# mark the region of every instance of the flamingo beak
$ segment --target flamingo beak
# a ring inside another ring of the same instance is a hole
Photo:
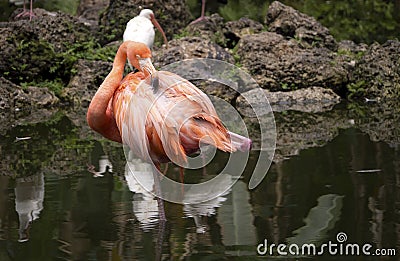
[[[148,73],[150,76],[150,84],[155,92],[158,90],[159,85],[159,81],[158,77],[157,72],[151,61],[151,58],[141,58],[143,59],[139,59],[139,64],[142,71],[146,74]]]
[[[166,48],[168,48],[168,41],[164,32],[162,28],[158,22],[155,18],[154,15],[151,15],[150,19],[153,24],[161,33],[163,37],[164,41],[165,45],[166,43]]]
[[[150,74],[154,73],[156,70],[151,61],[151,58],[141,58],[143,59],[139,59],[139,63],[140,67],[143,72],[147,71]]]

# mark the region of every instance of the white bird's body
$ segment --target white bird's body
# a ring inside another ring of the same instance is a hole
[[[125,30],[123,36],[123,41],[132,41],[144,43],[146,45],[150,48],[152,48],[154,41],[155,33],[153,24],[150,19],[140,15],[135,17],[128,22]]]
[[[150,50],[154,43],[155,33],[154,26],[160,31],[163,37],[165,43],[168,49],[168,41],[165,34],[163,30],[155,18],[153,11],[149,9],[143,9],[138,16],[134,17],[128,22],[125,30],[123,36],[123,42],[130,41],[139,42],[145,44]],[[128,58],[128,63],[132,71],[133,68]]]

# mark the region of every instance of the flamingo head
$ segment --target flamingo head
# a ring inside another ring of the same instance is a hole
[[[152,64],[151,59],[152,55],[150,50],[145,44],[138,42],[127,41],[127,57],[132,65],[138,70],[144,72],[146,76],[147,75],[151,74],[156,71],[153,65]]]

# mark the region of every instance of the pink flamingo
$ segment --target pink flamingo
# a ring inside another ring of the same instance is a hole
[[[160,163],[172,161],[178,163],[185,163],[187,155],[199,150],[200,142],[213,145],[224,152],[233,152],[237,150],[249,150],[251,146],[251,140],[234,133],[229,132],[223,125],[217,114],[213,105],[208,97],[200,90],[188,81],[173,73],[161,71],[156,71],[151,61],[151,51],[145,44],[126,40],[119,48],[115,57],[112,69],[95,94],[89,106],[87,114],[87,121],[90,127],[108,139],[128,145],[136,155],[146,161],[153,161],[160,171]],[[126,58],[139,72],[129,74],[122,80]],[[150,79],[156,79],[160,82],[154,86],[145,83]]]

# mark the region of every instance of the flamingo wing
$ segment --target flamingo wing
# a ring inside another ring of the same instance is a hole
[[[162,162],[171,160],[177,163],[182,163],[186,162],[186,155],[184,150],[179,141],[179,131],[178,124],[174,118],[165,117],[165,110],[160,102],[156,97],[152,89],[146,82],[142,80],[144,76],[141,72],[134,74],[129,74],[121,83],[120,89],[114,95],[114,116],[121,134],[123,143],[128,145],[135,154],[144,160],[149,161]]]
[[[181,165],[185,165],[188,155],[198,150],[201,143],[210,144],[223,151],[232,152],[245,147],[247,149],[252,144],[249,139],[228,131],[219,118],[209,97],[188,81],[177,75],[169,72],[159,71],[156,77],[152,76],[145,78],[143,73],[129,74],[121,83],[120,87],[114,95],[113,106],[114,116],[124,144],[128,145],[133,152],[142,159],[147,161],[162,162],[172,161]]]
[[[215,109],[211,101],[207,95],[190,82],[180,76],[170,72],[166,71],[160,71],[156,74],[159,80],[159,86],[157,91],[157,95],[164,95],[170,99],[177,101],[183,102],[185,101],[191,105],[188,107],[194,106],[198,111],[202,111],[205,113],[214,117],[218,117]]]
[[[155,77],[158,81],[153,90],[164,110],[165,117],[172,118],[179,124],[180,139],[188,155],[189,154],[199,149],[200,143],[212,144],[221,150],[231,152],[235,151],[236,147],[231,144],[229,133],[218,116],[212,103],[208,96],[187,80],[173,73],[165,71],[158,71]]]

